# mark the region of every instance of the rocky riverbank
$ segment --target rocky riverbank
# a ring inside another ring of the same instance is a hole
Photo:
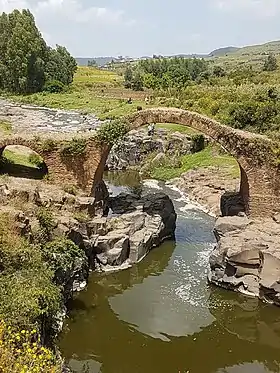
[[[202,206],[204,210],[211,215],[217,217],[221,215],[236,215],[240,212],[244,211],[244,206],[238,195],[239,186],[240,182],[239,178],[233,177],[229,173],[227,169],[216,167],[209,167],[207,168],[200,168],[191,170],[183,174],[178,178],[171,180],[171,183],[184,193],[190,200],[195,202]]]
[[[251,220],[245,216],[243,217],[223,217],[218,219],[214,231],[218,242],[213,252],[210,257],[210,264],[209,281],[221,287],[253,296],[258,297],[262,300],[268,303],[280,306],[280,243],[279,239],[280,235],[280,216],[278,215],[273,219]]]
[[[126,268],[143,259],[153,247],[157,246],[166,239],[173,238],[176,224],[176,215],[173,204],[169,197],[163,193],[147,194],[142,196],[131,194],[123,194],[116,197],[109,197],[105,186],[100,185],[98,189],[103,191],[102,195],[91,198],[80,194],[74,195],[45,182],[41,181],[2,177],[0,181],[0,216],[9,217],[15,222],[15,230],[32,246],[41,247],[42,253],[46,261],[46,265],[53,270],[53,282],[60,288],[65,304],[72,298],[74,292],[81,290],[86,286],[90,271],[110,271]],[[64,311],[56,316],[56,325],[48,325],[57,332],[62,328],[62,320],[65,315]],[[42,335],[47,335],[46,322],[42,320],[36,320],[43,323],[39,330],[42,330]]]

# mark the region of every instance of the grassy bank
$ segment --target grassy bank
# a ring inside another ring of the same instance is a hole
[[[149,167],[149,174],[152,178],[164,181],[166,181],[180,176],[184,173],[190,170],[200,168],[206,168],[212,166],[218,167],[224,171],[231,178],[235,178],[239,177],[239,168],[237,163],[235,159],[229,155],[220,153],[217,147],[209,146],[203,150],[197,153],[191,154],[186,155],[176,159],[165,158],[161,164],[157,164]]]

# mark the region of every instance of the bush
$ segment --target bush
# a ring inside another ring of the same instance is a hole
[[[25,329],[16,331],[7,326],[5,322],[0,321],[0,365],[2,373],[33,373],[37,372],[52,373],[57,373],[61,372],[61,367],[56,363],[54,354],[48,349],[41,346],[36,337],[37,332],[35,329],[30,331]]]
[[[60,237],[46,244],[42,247],[42,251],[44,258],[48,263],[54,272],[54,277],[56,282],[61,283],[65,280],[65,276],[61,274],[72,270],[76,260],[79,259],[87,260],[84,250],[83,250],[76,245],[70,240],[63,237]]]
[[[9,274],[1,275],[0,280],[0,318],[11,325],[18,328],[30,328],[39,327],[42,331],[47,321],[50,327],[55,325],[54,324],[57,313],[61,310],[62,301],[59,288],[52,282],[54,274],[42,260],[35,268],[30,260],[29,267]],[[50,329],[48,329],[49,335],[50,338]]]
[[[99,142],[104,143],[109,145],[113,145],[114,144],[127,133],[129,129],[128,125],[124,122],[120,120],[116,120],[105,123],[101,126],[97,131],[96,137]]]
[[[51,234],[53,230],[56,226],[56,223],[51,210],[47,208],[43,207],[40,207],[37,211],[37,218],[39,222],[41,228],[43,232],[47,238],[50,238]]]
[[[30,268],[30,261],[35,268],[41,260],[41,256],[39,251],[34,249],[24,238],[19,235],[14,222],[13,217],[9,214],[5,213],[0,215],[0,256],[1,260],[0,265],[0,271],[2,274],[8,273],[24,268]]]
[[[78,191],[77,192],[77,187],[74,185],[65,185],[63,188],[64,191],[69,194],[76,196]]]
[[[2,214],[0,217],[0,255],[1,259],[0,294],[0,319],[16,327],[26,327],[43,326],[47,318],[51,322],[60,309],[61,304],[60,291],[52,282],[53,274],[43,257],[39,246],[30,244],[26,239],[20,236],[15,226],[12,215],[7,214]]]
[[[86,144],[87,146],[86,140],[84,139],[75,138],[65,144],[61,151],[61,153],[65,156],[74,156],[83,155],[86,149]]]
[[[41,145],[41,150],[44,152],[48,152],[52,151],[56,149],[57,145],[55,141],[51,139],[47,139],[43,141]]]
[[[193,143],[192,148],[192,152],[196,153],[204,149],[205,147],[205,138],[203,134],[196,134],[192,136],[192,141]]]
[[[74,214],[74,218],[79,222],[81,223],[85,223],[89,221],[90,219],[88,215],[86,213],[82,212],[79,212]]]
[[[43,91],[51,93],[59,93],[64,91],[65,89],[65,85],[61,82],[57,80],[53,80],[46,82],[45,87],[44,85]]]

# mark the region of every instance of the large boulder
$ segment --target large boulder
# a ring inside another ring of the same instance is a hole
[[[161,192],[156,193],[150,193],[140,197],[138,195],[121,193],[121,194],[115,197],[111,197],[109,200],[109,206],[114,214],[122,214],[134,211],[137,209],[146,213],[149,215],[158,215],[161,217],[164,227],[161,233],[163,238],[172,237],[174,236],[176,225],[176,220],[177,216],[172,201],[169,196]]]
[[[80,222],[70,215],[57,217],[57,226],[53,233],[54,238],[63,236],[70,239],[81,249],[83,249],[88,259],[88,264],[90,268],[94,269],[98,268],[102,270],[111,269],[115,269],[124,264],[128,266],[139,261],[145,257],[150,250],[168,238],[173,238],[176,225],[176,215],[173,204],[169,197],[163,193],[157,193],[155,194],[149,194],[142,197],[134,195],[125,194],[110,198],[110,206],[117,215],[110,217],[96,216],[84,222]]]
[[[152,155],[162,154],[167,156],[174,155],[181,156],[195,151],[194,140],[185,134],[177,132],[173,133],[173,132],[161,129],[156,129],[154,136],[148,136],[146,128],[138,131],[131,131],[128,135],[113,146],[108,157],[107,164],[107,168],[110,170],[121,170],[131,168],[145,169],[145,165]]]
[[[279,239],[280,235],[280,225],[272,220],[252,221],[245,217],[224,217],[218,219],[214,231],[217,238],[218,242],[210,257],[210,264],[209,281],[219,286],[232,290],[255,296],[267,302],[276,304],[280,306],[280,243]]]

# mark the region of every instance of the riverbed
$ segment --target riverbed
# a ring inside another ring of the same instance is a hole
[[[280,373],[280,309],[260,302],[254,298],[250,298],[207,285],[208,257],[216,241],[213,234],[214,219],[192,204],[176,189],[154,181],[141,181],[137,174],[109,173],[106,178],[112,194],[128,190],[138,191],[142,188],[151,191],[163,190],[172,198],[178,215],[175,241],[168,241],[152,251],[143,261],[126,270],[112,273],[92,273],[86,290],[78,294],[70,305],[70,310],[59,344],[62,354],[73,371],[77,373],[232,373]]]

